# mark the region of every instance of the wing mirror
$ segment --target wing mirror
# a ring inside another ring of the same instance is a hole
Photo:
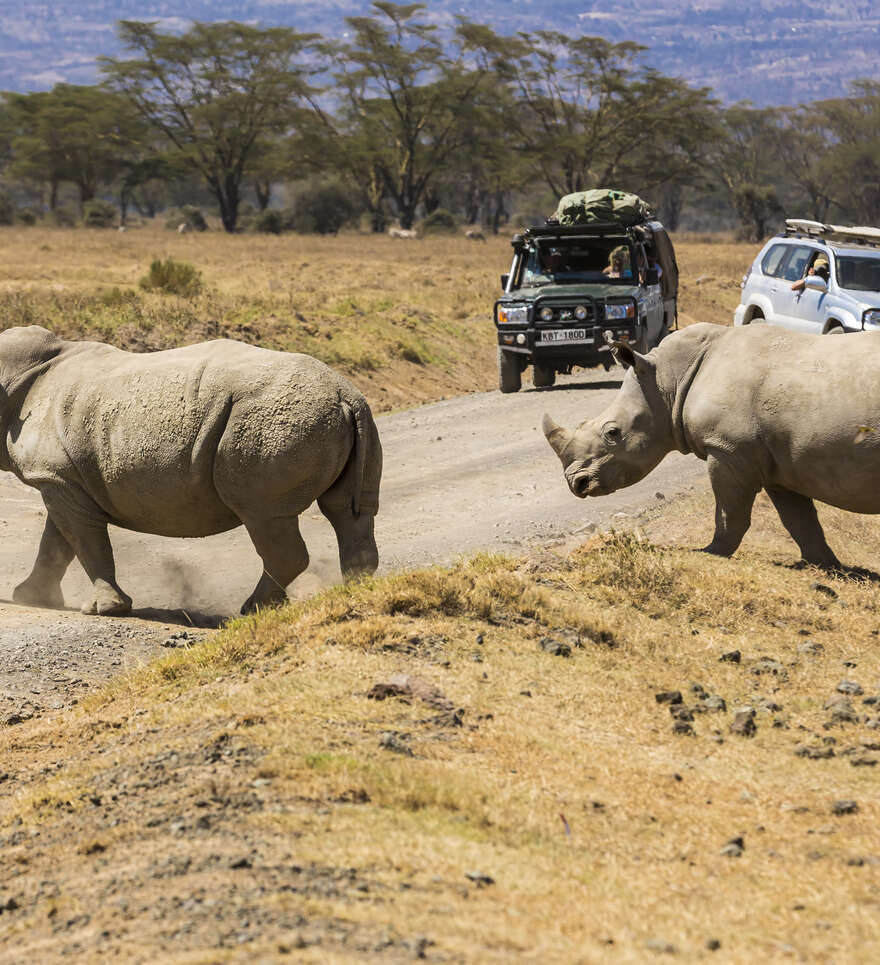
[[[827,291],[827,282],[819,275],[813,274],[815,275],[807,275],[805,279],[805,288],[817,291],[823,293]]]
[[[509,273],[501,274],[500,279],[502,290],[506,291],[509,279]]]

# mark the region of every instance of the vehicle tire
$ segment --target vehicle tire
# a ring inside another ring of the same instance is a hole
[[[845,334],[845,330],[840,324],[835,322],[830,325],[827,329],[824,334],[829,335],[834,335]]]
[[[765,323],[765,317],[761,309],[756,308],[746,324],[757,323]]]
[[[532,380],[535,387],[550,387],[554,385],[556,376],[555,368],[542,366],[535,363],[533,366],[533,376]]]
[[[517,392],[521,387],[521,372],[519,364],[519,360],[515,354],[506,352],[499,348],[498,354],[499,388],[500,392],[505,394]]]

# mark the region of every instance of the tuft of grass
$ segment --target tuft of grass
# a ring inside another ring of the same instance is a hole
[[[141,288],[148,291],[159,291],[166,294],[176,295],[185,298],[194,298],[202,291],[202,279],[201,272],[188,262],[179,261],[170,256],[164,259],[154,259],[151,263],[148,273],[139,282]]]

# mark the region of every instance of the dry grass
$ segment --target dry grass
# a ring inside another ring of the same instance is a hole
[[[0,922],[0,942],[53,960],[61,943],[78,943],[84,955],[176,961],[254,961],[288,947],[297,961],[395,960],[412,948],[437,961],[643,961],[669,942],[685,960],[699,960],[717,939],[722,961],[876,961],[880,801],[875,767],[852,762],[879,760],[880,734],[863,723],[880,710],[852,700],[864,722],[825,727],[831,713],[823,708],[844,676],[861,682],[869,695],[880,691],[877,639],[880,587],[791,569],[792,552],[777,524],[759,507],[753,539],[761,548],[724,562],[675,546],[705,510],[701,498],[675,505],[645,525],[666,547],[631,534],[599,536],[566,558],[541,564],[491,557],[335,588],[303,603],[235,623],[202,646],[172,656],[120,681],[73,712],[5,733],[2,834],[27,846],[3,850],[5,866],[19,860],[22,873],[6,887],[22,908]],[[693,682],[726,699],[728,712],[695,714],[695,736],[675,736],[669,711],[653,695],[674,688],[691,704]],[[461,719],[419,700],[368,700],[369,688],[403,671],[435,685],[464,714]],[[186,905],[199,888],[240,897],[202,933],[204,910]],[[849,518],[826,517],[832,541],[854,555],[880,535],[874,522],[850,545]],[[243,904],[253,926],[243,951],[226,935],[227,917]],[[757,735],[749,739],[728,733],[736,707],[757,707]],[[793,752],[800,743],[835,750],[831,759],[807,760]],[[538,648],[545,636],[573,645],[568,660]],[[855,814],[832,816],[834,800],[857,800]],[[719,853],[737,835],[746,843],[738,859]],[[413,756],[379,746],[391,732]],[[741,663],[718,662],[722,652],[741,650]],[[466,874],[488,874],[495,882],[480,888]],[[835,589],[836,600],[811,587],[817,579]],[[780,662],[776,673],[758,673],[766,657]],[[136,895],[126,921],[118,897]],[[250,866],[229,869],[243,851]]]
[[[496,350],[491,312],[500,273],[510,266],[509,237],[490,238],[485,245],[456,237],[434,237],[415,242],[351,234],[329,237],[228,235],[218,232],[180,236],[155,225],[126,232],[38,228],[0,228],[0,328],[39,323],[71,338],[95,338],[136,350],[161,349],[209,338],[232,337],[278,349],[307,352],[340,369],[361,388],[377,412],[469,391],[491,389],[496,383]],[[677,248],[682,270],[680,320],[730,323],[739,295],[739,279],[754,255],[755,246],[684,241]],[[192,264],[202,275],[204,291],[191,300],[138,288],[152,261],[170,258]]]

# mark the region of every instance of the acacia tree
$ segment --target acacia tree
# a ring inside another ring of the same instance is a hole
[[[374,2],[375,16],[346,18],[354,36],[351,42],[326,44],[323,49],[331,62],[340,101],[335,116],[315,105],[329,144],[333,144],[340,166],[361,188],[364,202],[373,214],[374,227],[382,226],[382,202],[388,197],[393,203],[402,226],[409,229],[430,187],[464,143],[467,129],[462,120],[487,75],[487,65],[467,63],[468,26],[462,21],[447,45],[436,26],[419,20],[426,4],[400,5],[388,2]]]
[[[236,22],[196,23],[182,35],[159,33],[155,24],[122,20],[118,29],[124,45],[134,55],[129,59],[101,58],[102,68],[113,88],[124,94],[140,116],[168,140],[171,158],[201,175],[217,201],[224,229],[232,233],[236,229],[242,184],[252,165],[256,169],[261,142],[289,131],[310,88],[308,83],[309,69],[298,60],[316,37],[285,28],[260,28]]]

